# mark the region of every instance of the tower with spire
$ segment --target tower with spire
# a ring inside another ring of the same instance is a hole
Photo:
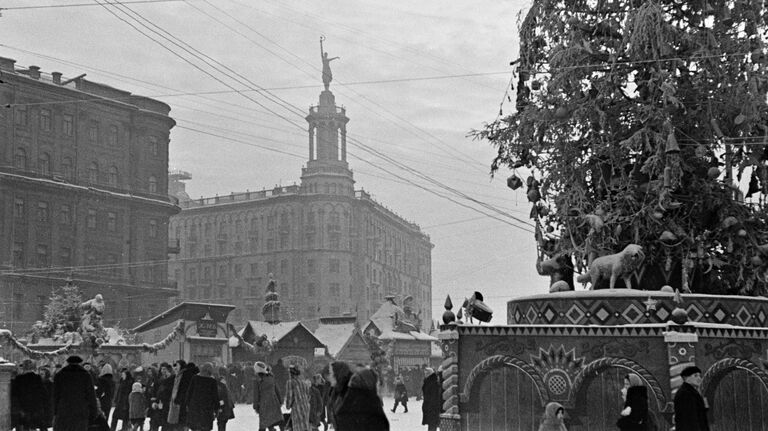
[[[301,184],[306,193],[319,193],[345,195],[350,196],[354,194],[354,181],[352,172],[349,168],[347,161],[347,132],[346,125],[349,121],[344,107],[338,107],[335,102],[335,95],[329,90],[331,72],[328,64],[327,53],[322,53],[322,40],[321,49],[324,64],[323,71],[324,90],[320,93],[318,105],[310,107],[309,114],[306,118],[308,123],[309,149],[309,157],[306,167],[302,169]]]

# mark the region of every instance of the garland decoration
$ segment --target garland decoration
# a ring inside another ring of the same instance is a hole
[[[180,320],[174,328],[172,332],[166,336],[163,340],[153,344],[143,343],[142,346],[143,351],[154,353],[160,350],[167,348],[178,336],[183,335],[185,325],[183,320]]]
[[[32,359],[53,358],[68,353],[72,348],[72,344],[69,344],[56,350],[48,352],[31,349],[23,344],[17,339],[15,337],[11,331],[6,329],[0,329],[0,342],[8,345],[22,352],[27,356]]]

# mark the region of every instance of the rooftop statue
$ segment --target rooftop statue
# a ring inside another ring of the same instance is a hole
[[[324,36],[320,36],[321,59],[323,64],[322,71],[322,78],[325,90],[328,91],[330,83],[333,79],[332,74],[330,67],[330,62],[336,59],[340,59],[340,57],[335,57],[329,58],[328,53],[323,51],[323,40],[325,40]]]

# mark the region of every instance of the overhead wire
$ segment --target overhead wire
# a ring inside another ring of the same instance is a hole
[[[16,6],[0,7],[0,11],[21,10],[44,9],[62,8],[79,7],[92,7],[97,5],[93,3],[74,3],[70,4],[39,5]],[[182,2],[188,2],[191,0],[126,0],[122,3],[135,4],[169,3]]]
[[[463,198],[479,204],[492,211],[522,223],[525,224],[529,224],[529,222],[519,219],[495,208],[474,198],[462,193],[458,193],[459,196]],[[415,170],[409,168],[408,171],[415,173],[422,178],[426,179],[433,184],[441,188],[443,188],[453,193],[457,193],[455,189],[446,186],[441,183],[434,180]],[[375,155],[384,156],[381,152],[372,149],[361,142],[357,141],[357,146],[363,148],[368,152]],[[283,100],[278,96],[274,96],[280,102],[274,102],[279,104],[290,111],[291,104]],[[386,159],[402,169],[405,165],[390,158]],[[424,190],[429,190],[418,184],[411,182],[411,184]],[[445,198],[446,197],[430,190],[429,192],[438,196]],[[363,158],[360,159],[380,169],[380,166],[374,165]],[[299,114],[303,116],[303,112],[294,107],[294,114],[297,110]],[[513,223],[507,223],[520,229],[521,227]],[[286,119],[289,122],[302,129],[304,129],[291,121]],[[399,176],[397,177],[405,181],[410,181],[403,177]],[[469,209],[473,209],[473,207],[465,205],[461,205]],[[189,49],[200,52],[191,46],[190,46]],[[119,4],[119,1],[114,1],[115,2],[109,4]],[[452,199],[448,199],[455,203],[459,202]],[[145,18],[141,17],[146,21],[150,21]],[[154,26],[160,28],[155,23]],[[389,172],[392,176],[393,172],[389,171]],[[106,2],[110,2],[110,0],[105,0]],[[165,33],[170,34],[166,30]],[[225,66],[226,69],[231,70],[227,67]],[[270,100],[275,101],[271,97]],[[487,214],[477,210],[483,214]],[[218,63],[215,59],[213,61]],[[189,51],[186,48],[185,51]],[[126,9],[131,9],[126,7]],[[281,116],[281,118],[285,118]],[[134,14],[137,15],[141,14]]]

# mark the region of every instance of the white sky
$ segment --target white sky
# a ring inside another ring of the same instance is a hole
[[[490,145],[466,138],[469,131],[495,119],[512,73],[509,62],[517,57],[517,13],[531,2],[520,0],[435,0],[401,1],[344,0],[312,1],[279,0],[194,0],[126,5],[135,12],[231,70],[223,74],[163,40],[164,44],[239,91],[262,87],[303,112],[316,103],[321,90],[319,36],[325,34],[324,50],[342,58],[331,63],[334,79],[331,88],[338,104],[347,107],[349,136],[436,180],[525,221],[530,208],[523,192],[506,189],[504,170],[492,181],[488,173],[494,152]],[[170,165],[193,173],[186,189],[193,198],[297,183],[308,152],[305,120],[254,92],[188,96],[166,96],[177,92],[231,91],[228,87],[195,68],[112,15],[102,6],[20,9],[14,7],[93,3],[97,0],[0,0],[0,56],[15,58],[19,66],[39,65],[43,72],[61,71],[68,78],[87,72],[87,78],[167,102],[179,126],[171,132]],[[451,295],[455,305],[478,289],[495,312],[493,323],[506,324],[506,302],[510,297],[547,292],[549,279],[535,274],[536,249],[532,234],[453,203],[399,180],[379,167],[445,195],[445,191],[351,144],[349,161],[357,183],[381,203],[423,227],[433,241],[433,317],[440,318],[446,293]],[[450,198],[477,209],[479,205],[452,194]],[[229,78],[233,71],[245,77],[250,83]],[[225,138],[198,133],[180,127],[200,129]],[[274,115],[248,98],[255,100],[283,117]],[[505,102],[505,114],[513,108],[513,103]],[[114,5],[108,8],[127,19]]]

